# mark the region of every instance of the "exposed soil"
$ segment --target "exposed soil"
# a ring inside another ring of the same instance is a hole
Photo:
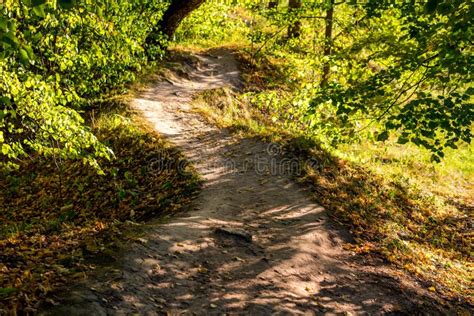
[[[193,95],[200,91],[226,86],[238,89],[241,84],[238,67],[231,51],[217,50],[207,54],[193,56],[183,61],[181,74],[153,84],[134,101],[134,105],[157,130],[182,149],[204,180],[202,192],[181,214],[165,223],[151,224],[145,238],[130,246],[118,265],[102,274],[68,290],[57,307],[47,310],[46,314],[92,315],[143,314],[206,314],[239,313],[255,315],[280,314],[319,314],[328,313],[383,314],[388,313],[415,314],[435,307],[427,303],[431,295],[410,278],[386,265],[380,260],[357,256],[342,246],[351,240],[349,234],[329,217],[326,211],[314,202],[309,191],[294,180],[297,165],[280,154],[278,146],[253,139],[243,139],[207,124],[199,115],[193,112],[189,103]]]

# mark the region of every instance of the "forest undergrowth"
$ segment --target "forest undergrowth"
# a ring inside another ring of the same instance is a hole
[[[180,152],[152,130],[139,115],[130,109],[121,96],[105,102],[95,110],[87,113],[89,124],[99,140],[110,146],[115,153],[113,159],[100,161],[103,175],[91,168],[84,168],[81,162],[61,161],[54,162],[35,157],[21,163],[21,172],[13,172],[0,179],[0,203],[3,207],[0,216],[0,313],[17,310],[34,313],[40,303],[46,301],[54,305],[49,294],[67,283],[80,281],[88,277],[97,265],[116,258],[117,251],[125,241],[133,240],[134,232],[140,224],[153,218],[163,218],[174,213],[193,196],[199,186],[199,180],[191,166],[177,173],[177,164],[183,165],[184,158]]]

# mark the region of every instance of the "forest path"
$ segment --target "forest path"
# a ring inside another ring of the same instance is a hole
[[[142,242],[134,244],[122,260],[120,271],[89,286],[93,290],[75,295],[67,310],[70,315],[139,314],[143,315],[192,313],[199,314],[245,313],[250,315],[287,314],[355,313],[362,314],[406,313],[419,309],[420,303],[414,286],[403,277],[395,277],[393,272],[378,261],[371,263],[343,249],[342,245],[349,240],[347,233],[331,220],[325,210],[314,202],[309,191],[295,182],[290,160],[280,156],[278,147],[255,139],[243,139],[208,124],[191,109],[190,102],[193,95],[200,91],[226,86],[237,87],[241,84],[238,66],[231,52],[221,49],[208,54],[196,55],[183,64],[184,76],[154,83],[134,101],[134,105],[159,132],[180,147],[204,179],[202,191],[185,212],[165,223],[158,223],[150,228]]]

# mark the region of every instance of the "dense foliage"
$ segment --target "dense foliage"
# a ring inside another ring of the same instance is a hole
[[[334,144],[352,140],[368,130],[380,141],[388,139],[391,133],[402,144],[410,142],[429,149],[433,154],[432,159],[439,161],[446,147],[456,148],[460,142],[470,142],[473,116],[472,97],[472,4],[465,0],[431,0],[425,3],[381,1],[337,2],[329,1],[292,1],[294,8],[254,1],[207,1],[204,5],[214,10],[198,10],[180,29],[176,37],[198,42],[212,38],[222,41],[225,34],[244,35],[251,43],[252,53],[256,59],[286,56],[292,84],[300,84],[298,95],[279,93],[276,101],[257,95],[258,102],[278,102],[284,107],[289,103],[301,105],[288,118],[290,122],[295,115],[307,118],[303,128],[314,129],[314,133],[324,136],[324,141]],[[48,157],[81,159],[97,167],[95,157],[108,157],[112,153],[84,126],[80,111],[92,98],[130,82],[149,56],[155,58],[163,53],[159,46],[146,45],[146,39],[152,37],[155,44],[162,42],[157,26],[168,1],[124,1],[9,0],[0,4],[0,67],[2,79],[0,89],[0,122],[1,164],[10,168],[16,166],[14,162],[35,152]],[[299,36],[289,32],[297,27]],[[237,43],[236,36],[225,39]],[[222,31],[233,28],[233,33]]]
[[[399,131],[398,142],[403,145],[409,141],[433,151],[433,160],[440,161],[445,147],[456,148],[459,141],[471,143],[471,125],[474,118],[472,76],[473,55],[472,44],[474,7],[470,1],[434,1],[423,3],[396,2],[398,3],[372,1],[355,8],[356,12],[363,11],[364,20],[359,27],[368,31],[349,46],[341,47],[331,64],[341,67],[353,69],[347,71],[344,81],[333,81],[330,86],[318,93],[318,97],[313,100],[313,111],[317,111],[318,105],[327,100],[337,107],[336,116],[344,126],[357,130],[350,118],[360,113],[383,126],[377,140],[387,140],[391,130]],[[371,62],[381,66],[368,73],[359,68],[365,67]]]
[[[97,167],[95,158],[111,156],[111,151],[97,140],[94,134],[85,125],[80,112],[94,98],[120,87],[134,79],[134,73],[148,61],[144,45],[145,40],[153,25],[159,20],[167,1],[118,1],[114,0],[88,1],[7,0],[0,3],[0,164],[10,168],[15,166],[17,161],[35,153],[58,159],[81,159]],[[162,53],[159,47],[147,47],[149,54],[155,57]]]

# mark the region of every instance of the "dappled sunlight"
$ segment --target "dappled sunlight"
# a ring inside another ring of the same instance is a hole
[[[120,284],[120,288],[113,288],[102,282],[92,286],[98,289],[95,295],[110,298],[118,309],[144,312],[158,309],[200,313],[208,310],[233,312],[262,313],[305,311],[313,310],[330,312],[343,310],[373,312],[382,310],[400,311],[400,283],[389,271],[379,272],[370,262],[364,261],[341,248],[350,238],[339,225],[330,220],[326,211],[314,202],[305,188],[294,183],[289,174],[262,175],[254,169],[244,168],[239,163],[250,155],[263,154],[267,145],[255,139],[228,142],[222,131],[210,129],[205,138],[210,141],[198,142],[192,132],[182,136],[188,143],[183,149],[187,155],[199,150],[201,160],[209,163],[196,163],[197,170],[205,176],[201,194],[187,207],[190,211],[168,222],[148,229],[141,242],[134,244],[120,262],[124,274],[115,281]],[[237,162],[235,172],[223,172],[220,166],[227,159],[221,152],[235,152],[233,159]],[[414,308],[423,295],[406,287],[402,291],[411,293],[402,308]],[[383,276],[392,283],[389,287],[377,281]],[[250,242],[241,235],[240,230],[252,236]],[[218,232],[224,226],[230,233]],[[283,157],[276,157],[277,164]]]

